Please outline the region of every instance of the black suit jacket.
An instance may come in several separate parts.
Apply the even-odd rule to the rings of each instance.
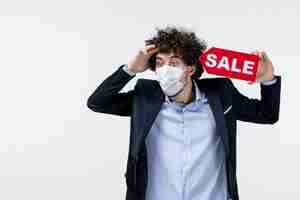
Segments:
[[[145,139],[165,99],[165,96],[156,80],[144,79],[138,79],[134,89],[128,92],[118,92],[135,76],[131,76],[121,69],[125,65],[121,65],[116,71],[105,79],[90,96],[87,101],[87,107],[96,112],[130,117],[130,140],[128,155],[127,166],[125,174],[127,188],[126,195],[126,200],[144,200],[147,184],[147,152],[145,143]],[[281,84],[281,77],[276,75],[277,83],[268,86],[260,84],[261,90],[261,99],[250,99],[239,92],[234,86],[231,80],[227,78],[213,78],[197,79],[196,82],[201,92],[204,92],[208,99],[208,102],[211,107],[216,123],[216,129],[221,135],[222,141],[225,147],[227,179],[228,185],[228,193],[233,200],[239,200],[236,172],[236,121],[239,120],[249,122],[264,124],[273,124],[278,121],[279,117],[280,96]]]

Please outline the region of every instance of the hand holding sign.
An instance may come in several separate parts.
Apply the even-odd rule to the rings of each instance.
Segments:
[[[268,57],[266,53],[262,51],[263,52],[255,51],[254,50],[253,54],[258,56],[259,58],[258,67],[256,77],[256,82],[259,82],[271,80],[274,78],[274,67],[271,61]],[[249,84],[253,84],[255,82],[251,81],[250,80]]]
[[[267,58],[265,54],[259,52],[255,52],[252,54],[245,53],[213,47],[207,51],[202,54],[199,58],[199,60],[202,64],[207,72],[209,73],[248,81],[252,83],[258,81],[271,80],[273,76],[273,66],[271,62]]]

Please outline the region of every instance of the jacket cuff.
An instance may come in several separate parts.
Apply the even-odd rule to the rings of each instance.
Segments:
[[[124,64],[122,68],[125,72],[131,76],[135,76],[137,74],[133,72],[128,69],[128,65],[126,64]]]
[[[268,86],[276,83],[277,81],[277,79],[275,75],[274,78],[271,80],[265,81],[261,81],[261,84],[264,85]]]

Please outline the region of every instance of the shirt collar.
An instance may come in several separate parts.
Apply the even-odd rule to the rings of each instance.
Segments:
[[[201,93],[197,85],[195,80],[192,79],[192,95],[196,95],[196,99],[193,100],[197,101],[201,99]],[[174,102],[175,98],[176,97],[172,97],[172,98],[166,95],[165,96],[165,100],[167,103],[171,103],[172,101],[170,100],[173,100]]]

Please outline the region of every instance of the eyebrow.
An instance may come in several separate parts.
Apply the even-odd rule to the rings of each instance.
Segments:
[[[168,58],[176,58],[181,59],[181,57],[177,55],[173,55]],[[157,56],[156,59],[160,59],[161,61],[162,57],[158,56]]]

